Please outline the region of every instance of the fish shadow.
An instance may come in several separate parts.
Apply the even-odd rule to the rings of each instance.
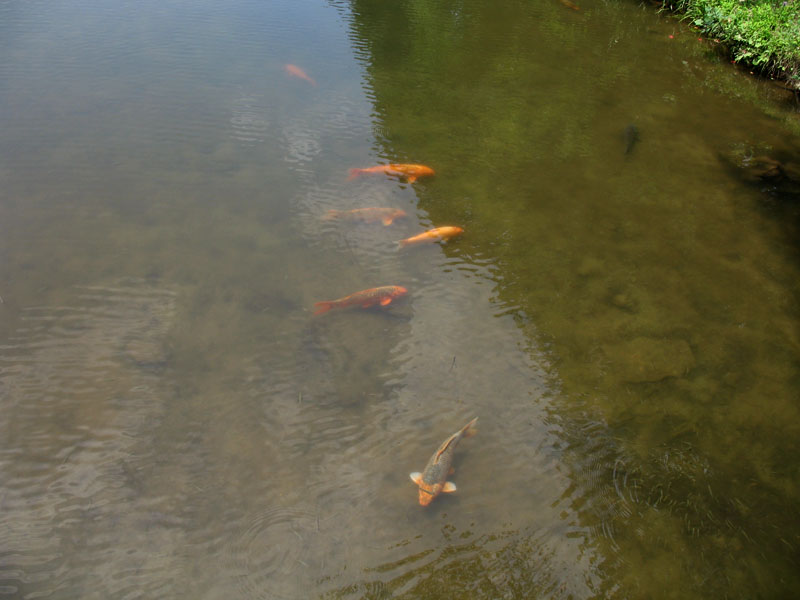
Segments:
[[[632,123],[625,127],[622,136],[624,144],[624,154],[626,158],[629,158],[632,154],[635,147],[641,139],[641,136],[638,127]]]

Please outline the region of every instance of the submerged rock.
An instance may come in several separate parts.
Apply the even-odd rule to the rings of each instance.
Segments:
[[[770,148],[759,148],[755,149],[744,146],[738,146],[729,152],[721,154],[724,162],[730,166],[741,180],[751,185],[768,186],[769,191],[794,195],[800,194],[800,163],[796,162],[796,152],[791,149],[778,150]],[[757,154],[757,150],[762,151]]]
[[[640,303],[635,294],[630,291],[623,291],[612,295],[610,299],[610,304],[619,309],[630,313],[634,313],[638,312]]]
[[[604,263],[599,259],[592,256],[585,256],[576,269],[577,274],[583,277],[587,277],[600,274],[604,271]]]
[[[638,337],[631,340],[603,346],[603,351],[609,363],[608,377],[622,382],[655,382],[670,377],[682,377],[695,366],[695,359],[688,343],[682,339],[660,339],[644,337]]]
[[[779,161],[768,156],[763,155],[761,156],[749,157],[742,160],[739,167],[743,169],[744,177],[751,180],[779,180],[783,178],[784,174],[784,169]]]

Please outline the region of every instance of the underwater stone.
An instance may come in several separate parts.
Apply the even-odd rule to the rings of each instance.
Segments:
[[[659,339],[643,337],[638,337],[631,340],[603,346],[603,351],[610,364],[608,372],[609,378],[625,382],[654,382],[670,377],[681,377],[694,367],[695,359],[688,343],[682,339]]]
[[[631,294],[626,292],[622,292],[614,295],[611,299],[611,304],[617,308],[630,312],[638,312],[639,304]]]
[[[584,277],[601,273],[603,270],[603,262],[595,257],[587,256],[581,262],[577,269],[577,274]]]

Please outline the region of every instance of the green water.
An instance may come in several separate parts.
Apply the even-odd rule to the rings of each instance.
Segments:
[[[577,488],[573,505],[604,555],[600,594],[624,597],[779,597],[798,588],[798,359],[797,198],[741,186],[725,165],[740,145],[764,143],[771,151],[797,157],[797,115],[731,100],[730,87],[737,74],[715,65],[714,54],[688,30],[620,5],[588,5],[582,15],[566,14],[558,3],[404,3],[404,19],[366,2],[356,4],[356,40],[369,51],[385,156],[434,156],[442,174],[420,194],[420,206],[441,219],[467,224],[471,253],[493,256],[497,266],[496,299],[509,307],[536,355],[546,347],[548,372],[558,384],[550,410]],[[641,140],[625,155],[623,132],[628,123],[637,125]],[[755,84],[738,77],[741,96],[759,95]],[[460,573],[453,573],[447,584],[459,588]]]
[[[359,598],[789,598],[800,588],[798,247],[800,127],[796,104],[779,89],[732,68],[711,43],[671,18],[634,3],[582,2],[577,12],[556,1],[185,2],[108,5],[89,0],[0,4],[0,412],[0,597]],[[420,508],[409,473],[420,470],[439,443],[476,415],[480,433],[457,447],[454,478],[459,490]],[[312,304],[378,285],[404,285],[410,294],[384,309],[334,311],[314,318]],[[437,173],[412,184],[381,176],[347,180],[348,169],[389,162],[426,163]],[[326,220],[329,209],[400,207],[410,216],[388,227]],[[465,235],[446,244],[398,251],[396,241],[435,225],[462,225]],[[766,155],[790,176],[762,179],[747,168]],[[306,69],[317,85],[287,75],[287,62]],[[624,132],[632,124],[639,136],[629,149]]]

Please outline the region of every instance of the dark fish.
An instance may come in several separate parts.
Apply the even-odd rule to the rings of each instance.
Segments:
[[[633,124],[629,124],[625,129],[623,135],[625,146],[625,155],[629,155],[640,138],[638,128]]]

